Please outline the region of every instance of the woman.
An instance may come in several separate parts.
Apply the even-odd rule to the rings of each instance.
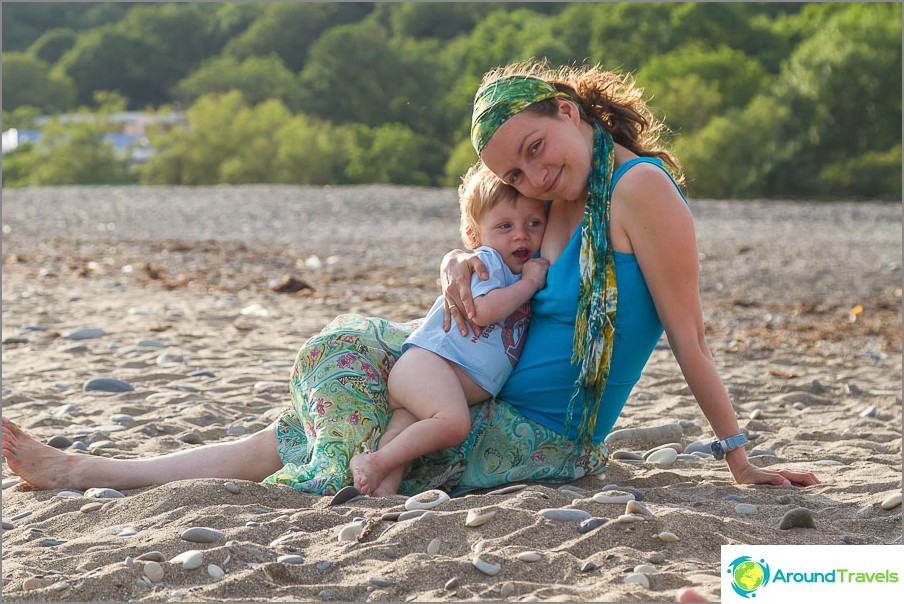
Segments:
[[[739,430],[727,393],[718,376],[704,337],[698,286],[696,243],[690,213],[678,187],[656,159],[678,166],[656,143],[660,126],[630,83],[595,68],[550,73],[543,65],[522,64],[488,74],[475,99],[472,140],[485,165],[525,196],[550,200],[548,224],[540,254],[551,262],[546,295],[534,297],[532,320],[520,362],[498,398],[471,408],[471,432],[463,444],[417,459],[406,472],[400,491],[409,494],[433,487],[455,494],[517,481],[565,482],[604,470],[608,457],[604,441],[664,328],[690,388],[725,449],[732,449]],[[13,471],[37,488],[90,487],[133,488],[193,477],[239,478],[285,484],[305,492],[331,494],[352,481],[348,463],[355,453],[375,450],[390,417],[385,381],[406,337],[418,325],[344,314],[307,342],[298,353],[291,380],[293,408],[267,429],[240,440],[147,459],[121,460],[67,454],[40,443],[3,418],[3,454]],[[474,313],[469,288],[471,270],[486,271],[477,261],[460,250],[447,255],[442,273],[448,311],[466,334],[468,326],[458,310]],[[811,473],[757,468],[748,462],[742,446],[724,454],[736,482],[809,485],[819,482]]]

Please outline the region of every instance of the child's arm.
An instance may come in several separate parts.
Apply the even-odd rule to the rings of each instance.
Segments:
[[[521,280],[507,287],[495,289],[474,299],[475,313],[473,321],[482,327],[505,319],[526,302],[539,290],[545,287],[547,270],[549,266],[548,260],[540,258],[534,258],[527,261],[523,267]]]

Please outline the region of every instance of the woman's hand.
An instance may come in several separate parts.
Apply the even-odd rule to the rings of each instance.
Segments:
[[[467,336],[470,328],[477,336],[482,332],[482,328],[471,321],[475,314],[475,309],[470,286],[472,273],[477,273],[480,279],[487,280],[489,276],[485,266],[476,254],[465,252],[461,250],[452,250],[444,256],[440,269],[440,276],[444,301],[444,330],[449,331],[453,318],[463,336]]]
[[[775,470],[758,467],[748,462],[737,471],[732,470],[735,481],[740,484],[771,484],[781,486],[809,486],[820,483],[819,479],[813,474],[809,472],[801,472],[782,469]]]

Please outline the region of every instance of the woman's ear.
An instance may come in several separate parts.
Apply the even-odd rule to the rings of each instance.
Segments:
[[[575,102],[566,99],[558,98],[559,108],[559,113],[564,117],[576,125],[580,123],[581,118],[579,109]]]

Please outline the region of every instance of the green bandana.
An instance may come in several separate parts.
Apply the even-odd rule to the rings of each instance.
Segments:
[[[510,118],[534,103],[553,98],[569,98],[567,94],[557,91],[554,86],[545,80],[528,76],[509,76],[491,82],[479,89],[475,96],[472,118],[471,137],[472,144],[479,155],[498,128]]]
[[[588,183],[588,194],[581,226],[580,283],[572,362],[581,364],[580,374],[575,385],[575,392],[568,406],[565,424],[569,431],[575,406],[580,394],[584,396],[577,440],[590,442],[593,438],[599,406],[608,378],[613,344],[617,297],[614,255],[609,237],[610,198],[612,177],[614,170],[614,145],[611,135],[596,122],[592,122],[594,129],[594,143],[592,163]]]
[[[614,144],[610,134],[593,120],[594,134],[593,158],[588,183],[588,194],[581,226],[580,284],[574,339],[572,363],[580,365],[580,372],[566,414],[565,429],[568,436],[579,400],[582,404],[576,440],[581,443],[592,441],[600,403],[608,377],[614,338],[614,327],[617,299],[614,257],[609,238],[609,221],[611,182],[614,169]],[[472,118],[471,141],[479,155],[496,131],[505,121],[534,103],[553,98],[571,98],[542,79],[526,76],[512,76],[491,82],[476,92]]]

